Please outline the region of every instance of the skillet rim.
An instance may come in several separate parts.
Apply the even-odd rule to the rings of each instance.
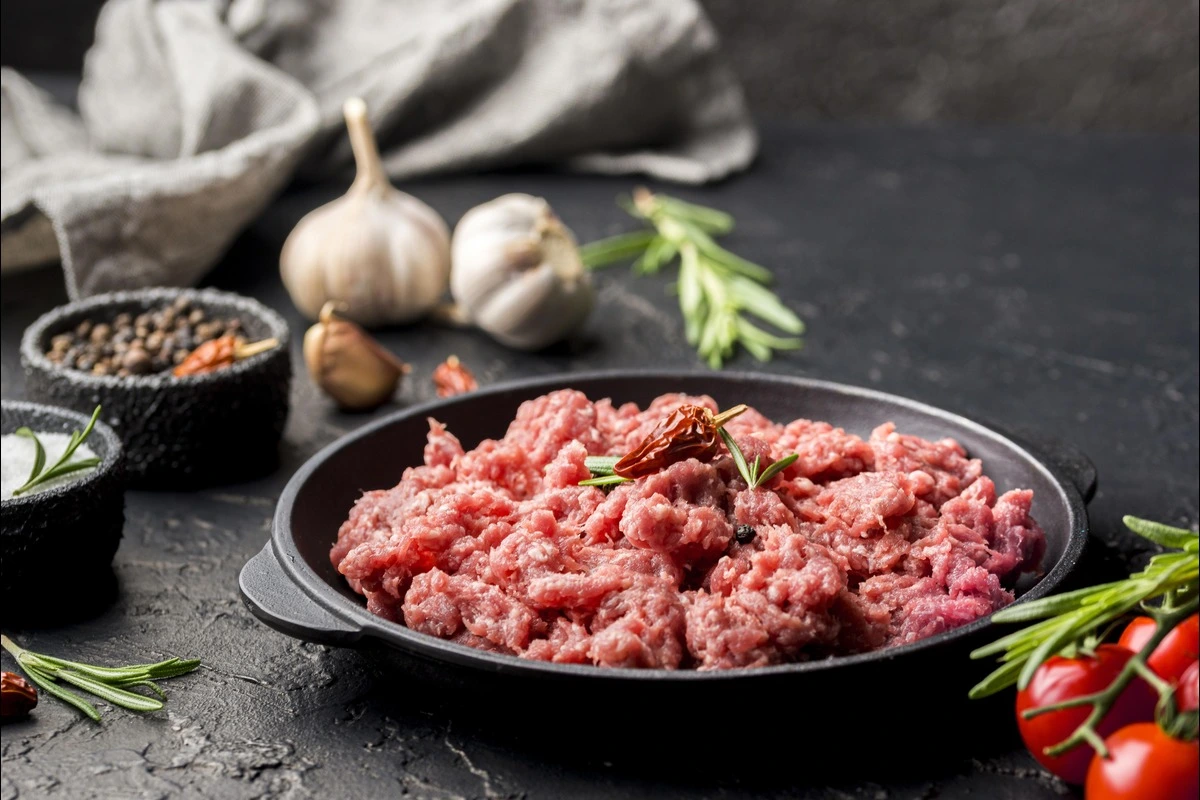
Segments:
[[[1063,470],[1008,434],[956,413],[901,396],[849,384],[791,375],[738,371],[715,373],[693,370],[614,369],[544,375],[504,381],[465,395],[438,399],[396,411],[349,432],[317,451],[296,470],[281,492],[272,521],[271,539],[250,561],[269,554],[287,580],[313,604],[348,627],[337,631],[339,646],[359,646],[366,642],[378,642],[411,656],[487,672],[553,679],[593,678],[607,682],[719,682],[823,672],[833,669],[883,663],[964,640],[992,625],[990,614],[963,626],[910,643],[864,653],[776,665],[711,671],[619,668],[599,668],[593,665],[558,664],[480,650],[422,633],[372,615],[364,605],[353,602],[314,572],[296,546],[289,519],[297,498],[314,472],[336,453],[390,425],[460,403],[485,401],[488,397],[514,391],[549,391],[555,388],[574,388],[573,383],[636,379],[660,382],[701,379],[731,382],[756,381],[817,390],[877,401],[942,419],[1003,445],[1015,457],[1023,457],[1057,488],[1071,523],[1060,559],[1038,581],[1014,601],[1014,605],[1047,596],[1065,580],[1080,561],[1088,539],[1089,521],[1083,496]],[[271,612],[261,608],[242,590],[254,615],[273,628]],[[330,632],[306,627],[313,634]],[[304,638],[289,629],[288,636]]]

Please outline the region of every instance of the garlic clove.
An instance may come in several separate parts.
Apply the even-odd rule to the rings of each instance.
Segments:
[[[348,319],[370,326],[409,322],[421,317],[440,300],[447,287],[450,268],[450,232],[442,218],[425,203],[394,188],[387,180],[362,100],[352,97],[343,107],[357,166],[356,177],[346,195],[314,210],[301,219],[286,240],[279,261],[284,284],[300,312],[315,320],[326,302],[337,301]]]
[[[393,355],[355,323],[337,316],[334,303],[325,303],[316,323],[305,333],[303,349],[306,366],[314,383],[346,410],[369,410],[387,401],[394,393],[402,376],[410,371],[410,367]]]
[[[539,349],[562,339],[583,323],[595,300],[590,277],[580,259],[573,235],[554,213],[544,199],[523,194],[508,194],[470,210],[457,225],[452,243],[451,291],[460,308],[475,324],[506,345],[522,349]]]

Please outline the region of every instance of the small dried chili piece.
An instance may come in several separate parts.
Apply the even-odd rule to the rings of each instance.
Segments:
[[[174,369],[173,374],[177,377],[204,374],[232,365],[236,362],[273,348],[278,345],[278,341],[272,338],[248,344],[233,335],[227,335],[205,342],[195,349],[180,363]]]
[[[657,472],[673,463],[691,458],[703,461],[710,460],[719,450],[721,441],[718,430],[726,422],[747,409],[746,405],[739,405],[715,416],[706,406],[684,405],[676,409],[645,438],[639,446],[616,462],[612,470],[618,476],[633,479]]]
[[[38,704],[38,695],[36,689],[23,677],[12,672],[4,671],[0,673],[0,719],[7,721],[18,719],[27,715]]]
[[[474,376],[461,362],[455,355],[451,355],[434,370],[432,378],[439,397],[449,397],[473,391],[478,388],[478,384]]]

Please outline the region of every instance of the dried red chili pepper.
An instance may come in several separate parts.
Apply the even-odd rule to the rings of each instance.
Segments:
[[[619,476],[632,479],[657,472],[673,463],[691,458],[703,461],[709,460],[719,451],[721,440],[718,429],[731,419],[748,409],[745,405],[738,405],[716,416],[706,406],[684,405],[676,409],[645,438],[639,446],[619,460],[613,467],[613,472]]]
[[[278,341],[273,338],[247,344],[233,335],[226,335],[215,339],[205,342],[192,351],[185,359],[174,368],[173,374],[177,377],[204,374],[229,366],[236,362],[278,346]]]
[[[434,369],[432,379],[439,397],[448,397],[476,390],[478,388],[478,384],[474,376],[461,362],[455,355],[450,355],[447,360]]]
[[[4,671],[0,673],[0,719],[6,721],[18,719],[27,715],[38,704],[38,695],[36,689],[24,678],[12,672]]]

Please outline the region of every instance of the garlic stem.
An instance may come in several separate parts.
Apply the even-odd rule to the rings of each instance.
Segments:
[[[343,105],[343,112],[348,130],[356,166],[356,176],[350,189],[369,190],[380,190],[390,185],[383,167],[377,144],[368,116],[366,103],[360,97],[350,97]]]

